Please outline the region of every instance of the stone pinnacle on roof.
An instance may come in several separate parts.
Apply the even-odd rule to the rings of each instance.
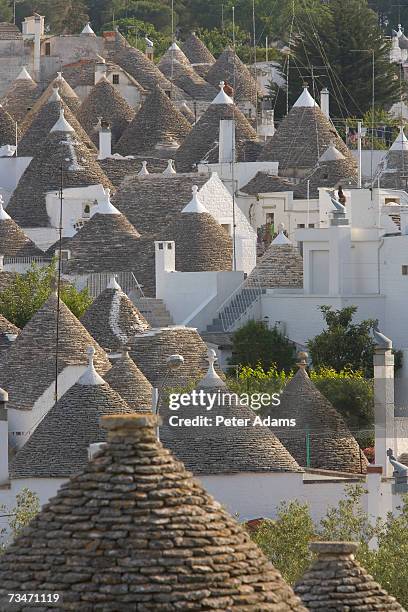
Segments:
[[[200,380],[198,384],[198,388],[204,389],[205,388],[222,388],[226,390],[227,386],[225,382],[218,374],[215,370],[214,366],[218,358],[214,349],[209,349],[207,358],[209,363],[209,367],[207,372],[205,376]]]
[[[358,544],[353,542],[311,542],[310,549],[313,553],[317,553],[317,558],[294,587],[295,591],[301,598],[307,609],[322,612],[329,610],[346,610],[350,612],[358,612],[363,609],[368,612],[380,611],[387,611],[404,612],[403,607],[378,584],[355,559],[355,554],[358,548]]]
[[[61,108],[60,112],[60,116],[58,120],[52,128],[50,133],[54,132],[73,133],[74,133],[74,129],[68,122],[65,118],[65,112],[63,108]]]
[[[129,298],[123,291],[112,274],[111,280],[107,287],[94,301],[81,318],[81,322],[90,333],[104,349],[112,351],[118,351],[131,340],[135,335],[144,333],[151,327]]]
[[[182,213],[208,213],[208,211],[202,203],[199,198],[198,193],[198,186],[193,184],[192,190],[193,196],[191,201],[185,207],[182,211]]]
[[[184,140],[191,130],[191,125],[161,88],[156,87],[145,100],[132,122],[125,130],[116,146],[116,151],[123,155],[143,155],[155,157],[160,156],[160,151],[166,148],[177,148]]]
[[[24,66],[16,78],[16,80],[28,80],[33,81],[33,80],[26,67]]]
[[[99,202],[97,206],[92,209],[91,213],[91,217],[98,213],[102,215],[121,215],[121,213],[111,202],[111,191],[108,187],[105,190],[105,198],[100,202]]]
[[[129,407],[138,412],[151,412],[152,406],[153,388],[147,379],[136,365],[129,355],[127,347],[123,347],[121,356],[118,358],[111,357],[113,363],[112,367],[105,376],[105,379],[116,392],[125,400]]]
[[[95,33],[92,28],[90,22],[87,22],[87,23],[81,32],[81,35],[94,35],[95,37]]]
[[[174,160],[170,159],[167,162],[167,166],[165,170],[161,173],[165,176],[176,174],[176,171],[174,167]]]
[[[220,91],[217,95],[212,102],[212,104],[234,104],[234,102],[232,98],[226,94],[225,90],[224,89],[225,83],[224,81],[220,81],[219,85],[220,89]]]
[[[142,167],[138,173],[138,176],[147,176],[150,174],[147,168],[147,161],[145,160],[143,161],[142,162]]]
[[[31,592],[60,592],[63,603],[73,609],[87,608],[90,600],[107,609],[185,610],[192,607],[198,610],[262,610],[270,612],[306,612],[298,597],[253,542],[248,534],[205,490],[157,440],[156,431],[158,420],[155,415],[120,415],[103,417],[101,424],[108,431],[107,444],[95,458],[61,488],[50,504],[46,505],[23,533],[7,549],[0,559],[0,573],[1,595],[18,590],[22,584]],[[211,546],[202,546],[208,540]],[[80,521],[72,519],[80,515]]]
[[[283,223],[280,223],[278,227],[278,234],[274,239],[271,244],[272,245],[291,245],[292,243],[289,239],[284,233],[285,228]]]
[[[59,307],[59,346],[58,369],[60,374],[65,367],[87,365],[86,350],[91,344],[96,349],[95,362],[99,372],[103,374],[109,369],[110,365],[106,354],[90,335],[85,328],[62,301],[58,302],[57,296],[53,293],[22,330],[17,340],[13,343],[8,352],[7,364],[2,368],[1,379],[2,383],[10,393],[10,402],[9,407],[19,410],[31,410],[37,400],[50,386],[55,380],[55,366],[56,328],[57,312]]]
[[[0,361],[5,358],[2,356],[10,347],[14,338],[17,337],[20,332],[19,328],[10,322],[3,316],[0,313]]]
[[[399,133],[397,137],[390,148],[390,151],[408,151],[408,140],[405,134],[403,125],[399,127]]]
[[[99,141],[99,134],[96,129],[99,117],[110,125],[112,134],[112,143],[116,144],[124,131],[135,117],[135,111],[127,102],[116,88],[115,88],[104,75],[93,88],[82,103],[77,115],[79,120],[88,134],[93,140],[96,145]]]
[[[318,106],[316,102],[311,95],[308,89],[308,85],[304,85],[303,91],[302,93],[296,101],[293,106],[296,107],[313,107]]]
[[[337,149],[333,143],[331,143],[323,153],[320,157],[318,161],[321,162],[327,162],[343,160],[345,159],[345,156]]]
[[[95,347],[91,346],[87,349],[88,361],[88,367],[87,369],[78,380],[77,383],[80,385],[92,386],[104,384],[105,381],[102,378],[97,372],[94,365]]]
[[[4,196],[0,195],[0,221],[8,220],[11,219],[11,218],[4,209],[3,205],[4,203],[3,197]],[[3,252],[2,253],[3,255]]]
[[[49,98],[49,102],[61,102],[61,96],[59,95],[59,91],[58,87],[55,87],[53,91],[53,92]]]

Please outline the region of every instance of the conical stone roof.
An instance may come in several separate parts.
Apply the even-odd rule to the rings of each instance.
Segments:
[[[81,122],[87,133],[97,146],[99,142],[99,134],[97,127],[100,119],[110,124],[112,135],[112,143],[115,144],[119,139],[124,131],[135,117],[135,111],[127,102],[115,87],[103,76],[93,88],[82,103],[77,115],[79,121]]]
[[[223,271],[232,269],[232,240],[225,229],[217,223],[212,215],[207,212],[184,212],[181,216],[167,227],[157,239],[162,240],[174,240],[176,252],[176,270],[181,272],[186,271],[194,272],[207,271]]]
[[[57,88],[46,104],[42,105],[25,131],[18,145],[18,152],[19,156],[34,157],[39,154],[44,146],[50,131],[59,119],[61,108],[63,109],[65,118],[74,130],[77,137],[91,152],[96,152],[97,149],[81,125],[67,105],[59,95]]]
[[[0,558],[0,572],[1,596],[22,588],[28,592],[55,592],[61,594],[64,609],[85,609],[92,601],[108,610],[141,609],[156,611],[195,608],[199,610],[261,610],[265,612],[306,612],[298,598],[237,522],[225,511],[156,439],[157,417],[145,414],[104,417],[103,426],[109,430],[107,447],[78,475],[62,486],[56,497],[37,516]]]
[[[125,70],[141,84],[146,90],[152,92],[157,86],[167,92],[171,92],[171,96],[173,100],[184,100],[188,95],[168,80],[153,62],[149,59],[139,50],[133,47],[127,46],[123,46],[117,52],[114,57],[114,61]]]
[[[330,611],[338,611],[359,612],[363,610],[367,612],[382,611],[395,611],[404,612],[404,608],[373,579],[354,557],[359,544],[352,542],[313,542],[310,546],[311,551],[318,554],[318,558],[295,585],[295,591],[301,598],[307,609],[323,612]]]
[[[378,181],[382,188],[397,189],[407,190],[408,174],[408,140],[405,135],[403,127],[400,127],[400,132],[387,153],[384,160],[380,164],[374,178],[373,184],[378,187]]]
[[[58,302],[56,294],[52,294],[24,328],[8,351],[6,366],[0,370],[0,386],[9,392],[9,402],[8,407],[20,410],[31,410],[35,402],[55,380],[56,327]],[[92,345],[96,350],[95,359],[95,364],[99,372],[103,374],[110,368],[109,361],[105,353],[65,304],[61,300],[60,305],[59,332],[58,370],[60,373],[67,366],[85,365],[87,361],[86,349]]]
[[[248,143],[254,143],[256,155],[259,153],[257,135],[255,131],[241,111],[233,104],[227,103],[223,104],[212,103],[199,119],[181,145],[175,156],[177,172],[190,172],[196,169],[196,165],[202,161],[217,163],[219,158],[219,124],[221,119],[235,119],[235,129],[236,161],[254,161],[248,150]]]
[[[34,157],[22,176],[9,202],[8,211],[18,224],[23,227],[45,227],[49,225],[49,220],[46,208],[46,193],[51,192],[59,193],[61,178],[61,164],[63,168],[63,179],[65,188],[70,188],[95,185],[101,185],[106,188],[112,188],[112,185],[88,149],[77,136],[73,129],[62,117],[62,121],[58,121],[48,136],[41,151]]]
[[[116,351],[120,349],[130,341],[128,340],[136,334],[144,333],[150,326],[143,316],[136,307],[122,290],[114,279],[108,286],[93,302],[81,319],[82,323],[89,332],[102,347],[106,350]]]
[[[152,386],[130,357],[127,350],[123,350],[121,357],[113,360],[112,367],[105,376],[105,379],[115,391],[117,391],[125,401],[129,407],[138,412],[150,412],[152,407]]]
[[[358,168],[355,160],[345,156],[336,149],[334,145],[330,145],[320,158],[317,166],[311,174],[294,187],[293,191],[295,198],[306,199],[309,190],[309,198],[319,198],[319,188],[336,188],[341,185],[345,188],[352,186],[356,187],[358,183]]]
[[[114,273],[127,270],[133,270],[138,252],[138,244],[140,236],[136,229],[131,225],[127,218],[111,205],[108,194],[108,211],[100,206],[96,208],[91,218],[77,233],[70,241],[69,246],[71,255],[69,260],[64,263],[64,271],[69,274],[86,274],[92,272],[109,272]]]
[[[154,387],[160,386],[164,374],[167,370],[166,360],[170,355],[179,354],[184,357],[184,362],[179,369],[168,372],[166,387],[170,388],[177,387],[183,387],[201,380],[208,370],[207,352],[207,346],[196,329],[180,326],[173,326],[167,328],[153,329],[142,335],[135,336],[130,344],[130,355],[142,372]]]
[[[45,254],[25,235],[23,231],[8,214],[3,208],[3,201],[0,195],[0,254],[6,257],[40,257],[44,258]]]
[[[209,50],[198,36],[193,31],[182,45],[182,49],[184,53],[192,65],[197,64],[210,64],[210,65],[215,63],[215,59]]]
[[[30,111],[41,92],[36,82],[28,74],[24,69],[17,78],[11,85],[2,99],[1,103],[4,109],[20,124]]]
[[[296,419],[296,427],[283,427],[272,429],[291,454],[301,466],[307,466],[308,447],[310,458],[310,467],[314,468],[355,473],[361,473],[366,471],[367,462],[355,439],[350,432],[342,417],[322,394],[317,389],[306,372],[302,364],[300,369],[286,385],[280,398],[281,402],[279,406],[273,408],[271,415],[274,419]]]
[[[156,87],[146,99],[133,120],[122,135],[116,146],[116,151],[122,155],[159,155],[162,145],[178,147],[184,140],[191,130],[191,126],[162,89]],[[172,157],[174,149],[166,155]]]
[[[30,112],[26,116],[21,126],[22,134],[26,131],[36,115],[42,106],[48,103],[49,99],[54,92],[55,89],[58,88],[59,94],[74,115],[76,115],[81,103],[79,98],[75,92],[64,78],[61,73],[58,73],[57,77],[52,81],[41,95],[35,102]]]
[[[237,102],[249,101],[256,105],[259,90],[257,82],[244,63],[240,59],[233,49],[228,46],[218,58],[208,71],[206,79],[217,88],[220,81],[226,81],[234,90],[234,100]]]
[[[174,43],[162,57],[158,65],[162,73],[171,81],[186,92],[195,100],[211,101],[217,93],[216,88],[201,77],[193,68],[187,58],[177,45]]]
[[[225,383],[214,371],[214,355],[209,351],[210,368],[204,379],[198,383],[196,394],[202,392],[204,398],[198,401],[198,405],[194,404],[193,394],[190,394],[191,402],[189,406],[181,406],[176,412],[166,406],[160,410],[163,424],[160,428],[160,439],[165,446],[195,474],[223,474],[247,472],[293,472],[300,471],[300,467],[274,434],[268,428],[255,423],[256,413],[250,408],[242,404],[231,395]],[[179,419],[207,416],[211,425],[204,423],[195,427],[172,426],[170,419],[176,414]],[[235,427],[224,424],[235,420]],[[216,419],[225,419],[217,425]]]
[[[246,282],[248,286],[260,286],[263,288],[303,288],[303,260],[297,248],[292,244],[281,244],[274,241],[258,261],[256,266],[249,276]]]
[[[305,88],[299,99],[291,109],[288,114],[281,122],[273,137],[267,142],[258,158],[259,161],[279,161],[279,174],[285,176],[304,176],[315,168],[320,157],[331,144],[355,165],[355,161],[347,147],[342,140],[333,125],[317,105]],[[306,90],[308,97],[304,94]]]
[[[109,386],[96,372],[91,363],[88,369],[50,410],[39,424],[23,447],[18,452],[10,467],[11,478],[67,478],[78,473],[86,466],[90,444],[106,441],[106,430],[100,427],[100,417],[111,414],[127,414],[133,412],[120,395]]]
[[[20,136],[20,130],[16,124],[15,120],[5,108],[1,103],[0,106],[0,147],[7,145],[15,145],[17,140]]]

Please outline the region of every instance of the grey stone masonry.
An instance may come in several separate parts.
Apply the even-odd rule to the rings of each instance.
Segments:
[[[7,612],[7,594],[14,591],[60,593],[63,601],[57,606],[59,610],[120,612],[131,611],[175,612],[179,610],[253,612],[306,612],[300,600],[237,522],[214,500],[179,462],[158,442],[156,436],[157,416],[147,415],[119,415],[102,418],[102,424],[108,431],[108,444],[83,471],[66,483],[0,558],[0,608]],[[25,610],[24,604],[12,609]],[[41,610],[53,609],[45,605]]]
[[[311,550],[318,555],[317,559],[295,586],[295,591],[301,598],[307,609],[313,611],[318,610],[322,612],[382,612],[395,611],[404,612],[404,608],[378,584],[354,558],[358,545],[352,542],[313,542],[310,546]]]

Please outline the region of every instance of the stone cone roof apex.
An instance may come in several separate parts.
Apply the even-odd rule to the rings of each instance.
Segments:
[[[198,186],[193,184],[192,190],[193,196],[191,201],[186,205],[182,211],[182,213],[197,213],[201,214],[204,213],[208,213],[208,211],[205,207],[200,200],[198,196]]]
[[[220,91],[214,99],[211,104],[234,104],[234,102],[232,98],[226,94],[225,90],[224,89],[225,82],[221,80],[220,85]]]
[[[94,362],[95,348],[91,346],[87,349],[88,359],[88,365],[87,369],[77,382],[77,384],[87,386],[96,386],[105,384],[105,382],[102,378],[97,372],[94,366]]]
[[[110,189],[106,187],[105,192],[105,197],[103,201],[98,204],[93,210],[91,214],[91,217],[98,213],[106,215],[121,215],[120,211],[112,204],[110,199],[111,193]]]
[[[19,74],[16,78],[16,80],[28,80],[33,81],[33,80],[26,68],[27,67],[23,67]]]
[[[172,175],[176,174],[176,171],[173,164],[174,164],[174,160],[170,159],[168,160],[168,164],[166,168],[163,172],[162,174],[166,176]]]
[[[0,221],[10,220],[11,218],[4,209],[3,206],[4,203],[2,194],[1,196],[0,194]]]
[[[400,126],[400,130],[398,135],[391,147],[389,151],[408,151],[408,140],[406,136],[405,137],[404,127]]]
[[[214,349],[209,349],[207,359],[209,363],[209,367],[207,372],[205,376],[198,384],[198,388],[207,388],[212,389],[217,388],[222,388],[226,389],[227,387],[226,383],[222,380],[215,370],[214,366],[217,359],[216,353]]]
[[[146,176],[150,174],[147,168],[147,161],[143,161],[142,163],[142,167],[138,174],[138,176]]]
[[[293,106],[296,107],[317,107],[318,105],[314,99],[309,92],[308,87],[306,86],[305,85],[302,93],[294,104]]]
[[[59,94],[59,90],[57,86],[49,98],[49,102],[61,102],[61,97]]]
[[[341,160],[345,159],[345,156],[337,149],[333,143],[328,146],[328,147],[320,157],[318,161],[320,162],[324,162]]]
[[[90,22],[88,22],[83,29],[81,33],[82,34],[94,34],[95,36],[95,33],[91,27]]]
[[[278,224],[278,234],[272,242],[271,244],[274,245],[289,245],[293,243],[287,237],[284,233],[285,228],[283,223]]]
[[[61,108],[60,115],[60,117],[51,130],[51,133],[56,132],[74,133],[74,129],[72,127],[65,118],[65,113],[63,108]]]
[[[174,50],[181,51],[181,50],[177,43],[175,42],[174,42],[170,45],[169,50]]]
[[[116,276],[114,275],[113,274],[107,286],[107,289],[112,289],[116,290],[121,291],[121,288],[119,284],[116,279]]]

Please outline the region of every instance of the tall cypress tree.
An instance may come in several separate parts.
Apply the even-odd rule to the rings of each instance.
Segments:
[[[387,108],[400,98],[400,83],[398,77],[398,68],[389,61],[389,43],[385,38],[378,24],[378,15],[368,7],[366,0],[329,0],[328,11],[324,17],[317,22],[310,13],[304,11],[303,15],[297,15],[294,22],[292,51],[289,66],[289,105],[290,107],[300,94],[303,81],[308,83],[312,94],[318,99],[318,92],[326,86],[331,92],[331,117],[344,118],[352,116],[360,117],[371,108],[372,102],[373,66],[373,51],[374,49],[375,87],[375,108]],[[277,94],[276,109],[277,115],[286,114],[286,90],[273,87],[273,96]]]

